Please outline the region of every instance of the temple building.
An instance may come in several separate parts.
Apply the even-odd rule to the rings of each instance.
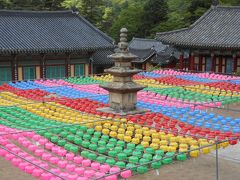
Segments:
[[[179,59],[179,69],[182,69],[192,71],[201,71],[232,74],[235,73],[240,72],[240,7],[227,7],[218,5],[215,0],[214,3],[208,11],[204,15],[188,28],[181,29],[169,32],[157,33],[156,39],[164,43],[172,45],[180,51],[182,52]],[[188,52],[190,58],[184,60],[184,52]]]
[[[154,39],[133,38],[129,44],[129,51],[134,54],[138,56],[138,58],[132,62],[133,66],[137,68],[149,71],[150,70],[155,66],[159,65],[158,66],[166,68],[176,68],[176,67],[180,54],[177,50],[172,47],[168,45],[165,45],[161,42]]]
[[[12,81],[47,78],[60,78],[87,75],[92,73],[94,59],[93,56],[97,51],[103,51],[114,48],[113,39],[108,36],[99,30],[76,12],[70,11],[57,11],[53,12],[45,11],[22,11],[0,10],[0,83]]]
[[[162,43],[154,39],[134,38],[129,42],[129,48],[128,46],[129,52],[130,52],[138,56],[137,57],[136,59],[132,61],[132,66],[136,68],[144,70],[149,71],[155,67],[156,66],[166,68],[177,68],[179,59],[181,53],[171,46],[167,45],[165,45]],[[114,63],[111,58],[108,58],[108,56],[114,53],[119,51],[119,49],[115,47],[115,50],[111,50],[99,51],[93,54],[93,65],[94,63],[93,71],[95,74],[99,74],[104,72],[104,69],[113,66]],[[185,55],[184,58],[188,58]]]

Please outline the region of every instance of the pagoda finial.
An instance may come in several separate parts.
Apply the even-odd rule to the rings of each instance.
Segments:
[[[212,6],[218,6],[219,4],[219,0],[212,0]]]
[[[127,32],[129,31],[125,28],[120,29],[120,40],[118,46],[119,50],[115,53],[109,56],[114,62],[114,67],[103,70],[107,73],[112,74],[113,78],[112,82],[106,84],[102,84],[101,87],[109,92],[109,107],[100,108],[99,110],[106,113],[110,113],[122,115],[135,114],[145,113],[145,109],[140,109],[136,106],[137,104],[137,92],[145,88],[143,86],[134,82],[132,77],[136,74],[143,71],[132,67],[132,61],[136,59],[137,56],[129,52],[128,47]]]
[[[120,41],[118,45],[118,46],[122,53],[123,52],[127,52],[128,51],[127,48],[128,48],[127,35],[128,31],[127,28],[122,28],[120,31]]]

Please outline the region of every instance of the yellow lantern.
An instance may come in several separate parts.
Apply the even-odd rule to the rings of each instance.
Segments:
[[[159,149],[159,145],[156,143],[151,143],[150,146],[151,147],[155,150]]]
[[[141,144],[144,148],[149,147],[149,142],[142,141]]]

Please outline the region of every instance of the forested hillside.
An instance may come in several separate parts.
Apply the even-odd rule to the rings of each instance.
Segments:
[[[155,33],[158,32],[167,31],[187,27],[197,19],[211,6],[212,0],[0,0],[0,9],[14,9],[37,10],[57,10],[72,9],[77,11],[96,26],[117,40],[119,35],[119,30],[122,26],[129,28],[129,40],[133,37],[143,37],[150,38],[154,37]],[[220,5],[240,5],[240,0],[220,0]]]

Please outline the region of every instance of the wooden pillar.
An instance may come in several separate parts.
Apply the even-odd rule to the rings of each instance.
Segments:
[[[89,59],[88,68],[88,73],[86,74],[91,75],[95,72],[94,71],[93,67],[94,69],[93,64],[93,53],[95,52],[88,52]]]
[[[233,54],[233,72],[237,72],[237,58],[236,54]]]
[[[215,57],[214,53],[211,53],[211,58],[212,64],[211,71],[214,72],[215,72],[215,66],[216,62],[214,61],[216,61],[216,57]]]
[[[191,70],[191,54],[190,52],[189,57],[188,70]]]
[[[18,80],[21,81],[23,80],[23,67],[18,67]]]
[[[143,70],[147,71],[145,70],[147,70],[147,65],[148,64],[144,63],[142,65]]]
[[[184,61],[183,63],[184,59],[184,54],[182,52],[179,58],[179,69],[182,70],[183,70],[183,67],[184,63],[183,65]]]
[[[191,53],[189,54],[188,63],[188,70],[191,70]]]
[[[41,70],[40,66],[36,66],[36,79],[41,79]]]
[[[89,76],[90,75],[89,70],[89,66],[91,65],[87,63],[86,62],[84,67],[85,69],[85,76]]]
[[[222,68],[223,73],[226,73],[226,68],[227,60],[226,56],[222,56],[222,66],[223,64],[223,60],[224,62],[224,69]]]
[[[191,59],[191,70],[195,70],[194,65],[195,61],[194,63],[195,60],[194,55],[192,52]]]
[[[90,76],[92,73],[92,63],[91,61],[88,67],[90,69],[88,71]]]
[[[222,64],[223,60],[222,62],[222,56],[219,56],[219,61],[218,72],[221,73],[222,73],[222,66],[223,62]]]
[[[13,55],[13,60],[11,62],[12,76],[12,81],[17,81],[18,79],[18,66],[17,59],[17,55]]]
[[[41,78],[45,79],[46,77],[46,55],[44,54],[41,55],[40,66],[40,78]]]
[[[65,61],[65,72],[66,72],[65,76],[67,77],[71,76],[71,70],[70,61],[70,57],[71,55],[70,54],[66,54],[67,56],[66,60]]]
[[[191,53],[189,57],[189,70],[192,70],[190,71],[194,70],[194,53]]]
[[[203,65],[202,66],[203,62],[203,56],[201,55],[199,55],[199,71],[202,71],[202,67]]]
[[[74,71],[74,65],[70,65],[70,76],[73,77],[74,77],[75,73],[74,75],[75,72]],[[85,69],[84,70],[85,72]]]

